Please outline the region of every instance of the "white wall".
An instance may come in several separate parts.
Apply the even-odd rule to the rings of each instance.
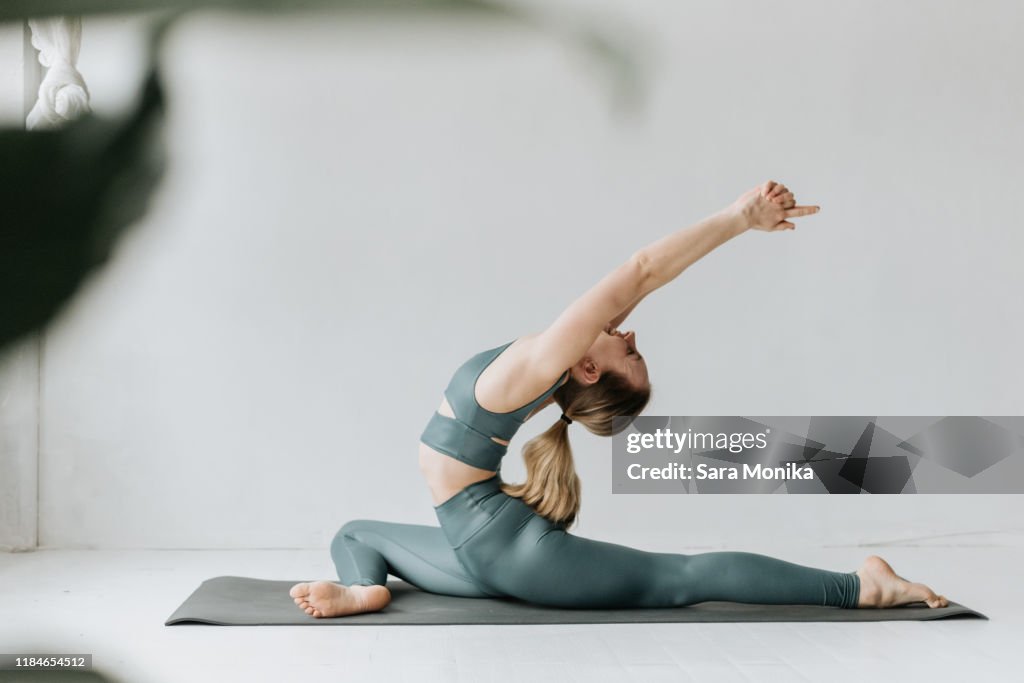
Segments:
[[[167,52],[172,99],[169,138],[173,167],[149,217],[50,334],[45,346],[40,467],[41,545],[71,547],[322,547],[350,517],[436,524],[416,462],[416,441],[453,369],[470,354],[543,327],[570,301],[637,248],[710,213],[763,179],[779,179],[824,210],[786,234],[752,233],[726,245],[643,303],[632,318],[656,388],[649,414],[758,415],[1020,415],[1024,327],[1018,197],[1024,149],[1023,48],[1016,34],[1024,9],[1013,2],[662,1],[604,3],[646,39],[652,86],[646,110],[632,120],[615,119],[595,69],[551,36],[510,25],[426,22],[387,23],[306,16],[274,20],[207,14],[180,25]],[[976,531],[1019,531],[1021,496],[611,496],[610,443],[571,428],[586,495],[579,534],[645,546],[753,547],[767,538],[813,544],[851,543]],[[86,20],[81,65],[98,111],[113,111],[131,94],[139,37],[133,20]],[[509,480],[522,474],[517,449],[557,416],[552,408],[521,429],[504,469]]]

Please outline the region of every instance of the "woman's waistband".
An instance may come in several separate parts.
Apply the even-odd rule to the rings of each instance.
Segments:
[[[504,483],[500,476],[500,472],[496,472],[493,476],[468,485],[462,489],[477,499],[482,496],[500,491],[500,487]]]
[[[502,480],[499,471],[491,477],[469,484],[440,504],[433,507],[439,511],[443,509],[457,507],[461,504],[471,503],[479,506],[488,499],[501,492]]]

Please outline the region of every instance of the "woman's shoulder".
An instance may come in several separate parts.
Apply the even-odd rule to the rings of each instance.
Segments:
[[[493,412],[513,412],[531,401],[548,389],[565,374],[564,370],[556,375],[541,371],[543,365],[537,362],[534,353],[537,334],[529,334],[518,337],[507,345],[483,370],[476,381],[475,399],[484,409]]]

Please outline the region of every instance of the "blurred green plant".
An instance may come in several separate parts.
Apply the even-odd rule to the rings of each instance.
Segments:
[[[0,129],[0,314],[0,350],[31,333],[43,329],[61,310],[89,275],[109,260],[120,237],[143,216],[166,165],[161,133],[165,114],[165,93],[160,79],[159,56],[162,39],[171,25],[186,11],[207,8],[268,11],[321,9],[397,14],[480,15],[519,22],[554,32],[595,59],[609,71],[616,104],[630,108],[638,101],[640,73],[633,54],[600,30],[580,27],[580,17],[559,24],[531,12],[489,0],[3,0],[0,4],[0,22],[66,14],[79,15],[161,10],[152,30],[147,70],[139,96],[130,109],[112,120],[87,114],[56,130]]]

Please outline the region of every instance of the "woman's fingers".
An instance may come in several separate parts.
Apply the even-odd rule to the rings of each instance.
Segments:
[[[784,210],[784,218],[790,218],[806,216],[816,213],[821,209],[817,206],[795,206]]]
[[[784,208],[790,208],[795,206],[795,198],[791,190],[776,196],[772,199]]]
[[[794,194],[783,184],[770,180],[744,195],[745,209],[753,212],[751,226],[759,230],[774,231],[797,228],[791,219],[816,214],[821,210],[819,205],[797,205]]]

